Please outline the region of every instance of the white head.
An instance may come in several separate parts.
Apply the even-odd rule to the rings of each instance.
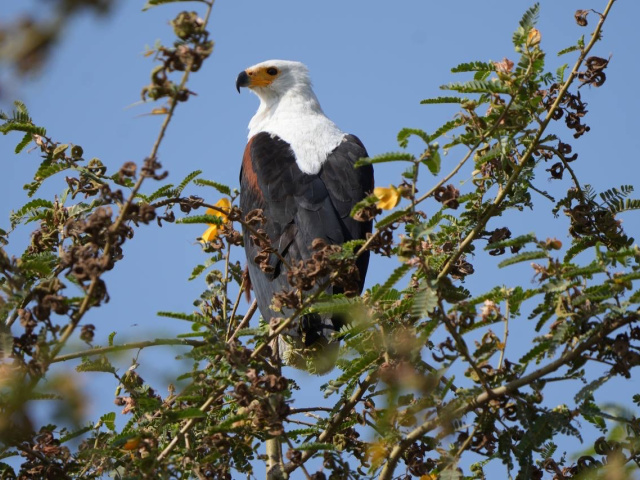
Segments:
[[[237,76],[236,87],[239,92],[241,87],[247,87],[257,94],[260,99],[268,103],[278,100],[288,94],[292,93],[304,96],[313,96],[309,74],[307,67],[301,62],[281,60],[268,60],[248,68]]]
[[[261,131],[276,135],[289,144],[296,157],[296,161],[303,172],[311,174],[317,173],[329,154],[343,139],[345,134],[330,120],[325,116],[313,91],[307,67],[299,61],[269,60],[246,69],[237,76],[236,87],[240,93],[240,87],[247,87],[260,98],[260,106],[249,124],[249,139]]]

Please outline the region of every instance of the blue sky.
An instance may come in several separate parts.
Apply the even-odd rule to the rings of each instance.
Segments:
[[[158,156],[175,184],[194,169],[204,170],[202,176],[237,188],[240,160],[246,141],[247,125],[258,104],[257,98],[244,90],[239,96],[233,87],[237,73],[249,66],[272,57],[306,62],[325,113],[344,130],[359,136],[371,155],[397,150],[396,134],[402,127],[417,127],[431,132],[456,112],[447,106],[420,106],[421,99],[440,95],[439,85],[467,78],[450,74],[450,68],[464,61],[516,59],[510,39],[520,17],[532,2],[507,0],[457,0],[441,2],[423,0],[383,1],[218,0],[214,8],[210,30],[216,43],[214,53],[188,85],[199,95],[180,107]],[[171,42],[170,20],[181,10],[201,8],[197,3],[158,7],[142,13],[143,0],[121,1],[109,17],[80,16],[71,23],[42,74],[25,81],[4,82],[0,108],[7,110],[15,97],[25,101],[33,117],[57,141],[82,145],[86,158],[99,157],[114,173],[124,161],[141,161],[150,151],[162,119],[144,115],[154,106],[137,104],[154,63],[141,54],[158,39]],[[189,327],[154,315],[157,310],[192,311],[192,302],[205,286],[201,281],[186,282],[193,266],[206,260],[195,240],[202,227],[167,224],[161,229],[154,225],[141,227],[125,248],[125,258],[107,278],[111,302],[90,314],[86,321],[97,325],[96,343],[104,344],[107,335],[117,329],[119,341],[150,339],[183,331]],[[555,129],[580,155],[575,167],[581,181],[600,190],[638,181],[640,173],[636,150],[638,145],[637,93],[632,90],[639,76],[637,24],[640,2],[618,1],[604,29],[604,38],[592,54],[612,58],[604,87],[581,89],[589,111],[585,121],[592,131],[575,141],[566,129]],[[597,18],[591,13],[589,27],[580,29],[572,18],[576,9],[604,9],[605,0],[543,0],[539,25],[550,71],[576,57],[555,57],[555,52],[574,43],[580,35],[588,35]],[[37,153],[13,155],[18,136],[0,137],[0,156],[4,173],[0,178],[0,228],[7,228],[9,212],[28,201],[22,186],[30,180],[40,160]],[[542,238],[555,235],[566,244],[570,243],[564,219],[554,220],[548,213],[554,205],[540,197],[534,198],[539,210],[506,217],[514,235],[535,231]],[[141,376],[156,382],[159,391],[180,369],[173,350],[165,348],[140,354]],[[79,378],[93,399],[86,412],[88,421],[106,411],[115,409],[110,400],[116,384],[110,380],[99,385],[88,378]],[[476,272],[466,285],[478,293],[496,278],[495,259],[482,254],[473,260]],[[526,267],[499,273],[506,283],[531,284],[533,273]],[[47,13],[41,2],[31,0],[3,5],[4,19],[37,5],[42,15]],[[367,285],[380,281],[395,262],[373,258]],[[392,165],[376,168],[377,186],[399,181],[401,168]],[[550,183],[541,171],[536,186],[558,196],[569,187],[568,181]],[[10,252],[19,254],[28,241],[29,229],[19,229],[12,238]],[[637,212],[623,216],[627,233],[638,238],[640,222]],[[296,373],[299,383],[309,385],[310,396],[301,402],[312,402],[320,381]],[[63,177],[46,185],[38,195],[46,198],[63,190]],[[522,348],[513,332],[506,357],[518,358]],[[445,173],[457,163],[460,156],[454,151],[442,159]],[[420,186],[423,191],[435,183],[436,178],[423,176]],[[133,352],[120,358],[118,365],[124,369],[129,365]],[[193,188],[190,193],[205,195],[213,191]],[[629,391],[629,385],[619,381],[620,388]],[[148,192],[158,187],[147,181]],[[83,347],[77,342],[68,351]]]

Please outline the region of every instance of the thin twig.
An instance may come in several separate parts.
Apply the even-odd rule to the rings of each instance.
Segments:
[[[160,461],[170,453],[178,442],[186,432],[188,432],[192,425],[199,419],[195,418],[190,418],[185,424],[158,456],[156,460]],[[203,403],[199,409],[200,411],[205,412],[208,407],[218,398],[219,394],[216,392],[208,397],[206,401]]]
[[[240,331],[248,324],[257,309],[257,301],[254,299],[242,320],[238,325],[235,330],[231,336],[227,341],[227,343],[232,342]]]
[[[470,365],[487,391],[489,391],[490,387],[483,371],[479,368],[477,364],[470,354],[466,343],[453,324],[447,315],[442,299],[439,299],[439,307],[442,314],[442,319],[448,332],[452,335],[460,353]]]
[[[50,363],[57,363],[79,358],[88,357],[128,350],[137,349],[141,349],[154,346],[168,345],[166,346],[177,345],[197,347],[205,344],[205,342],[197,340],[175,338],[173,339],[158,339],[104,347],[99,347],[68,354],[58,356],[52,359]]]
[[[229,337],[231,333],[231,329],[233,328],[234,320],[240,301],[241,297],[246,285],[246,280],[247,279],[243,278],[239,289],[237,297],[235,302],[230,316],[228,320],[228,325],[226,335],[226,342],[228,342]]]
[[[331,438],[348,415],[365,394],[369,388],[377,382],[377,370],[369,373],[365,379],[360,383],[354,392],[349,398],[345,400],[339,411],[335,413],[328,422],[325,429],[318,437],[318,442],[323,443]],[[315,452],[306,449],[302,454],[300,462],[295,464],[289,463],[285,465],[285,472],[290,473],[303,464],[313,456]]]
[[[509,298],[507,298],[505,302],[505,311],[503,323],[504,323],[504,331],[502,345],[498,366],[498,370],[501,370],[503,362],[506,349],[508,336],[509,332]]]

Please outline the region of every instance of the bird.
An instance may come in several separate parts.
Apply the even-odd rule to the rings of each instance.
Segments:
[[[235,89],[247,88],[259,97],[260,105],[249,123],[248,141],[243,154],[240,176],[240,208],[244,215],[257,210],[262,210],[264,222],[262,226],[270,241],[273,250],[266,261],[268,268],[261,268],[261,260],[257,258],[262,249],[247,225],[243,223],[243,237],[250,285],[256,297],[258,308],[265,322],[291,315],[292,309],[284,308],[278,313],[270,306],[276,293],[294,291],[287,278],[287,268],[310,258],[313,253],[312,245],[318,238],[326,245],[339,245],[352,240],[365,239],[372,228],[371,221],[357,221],[349,215],[355,205],[371,194],[374,184],[373,166],[367,165],[355,168],[354,163],[368,155],[363,143],[355,136],[344,132],[325,115],[313,90],[308,69],[301,61],[269,60],[243,70],[237,77]],[[289,327],[279,345],[284,363],[316,373],[324,373],[333,367],[339,343],[336,338],[346,319],[336,315],[307,314],[302,316]],[[358,294],[362,292],[369,261],[368,252],[364,252],[357,258]],[[329,294],[343,293],[339,287],[329,286],[325,291]]]

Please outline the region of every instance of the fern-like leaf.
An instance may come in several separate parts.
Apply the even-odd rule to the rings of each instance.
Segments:
[[[196,215],[183,218],[176,220],[176,223],[185,224],[203,224],[216,225],[220,226],[224,223],[224,219],[213,215]]]
[[[379,353],[374,350],[370,350],[361,357],[349,363],[343,373],[336,379],[328,382],[325,388],[325,398],[336,392],[345,384],[359,377],[364,372],[369,369],[372,365],[376,363],[379,357]]]
[[[593,238],[589,237],[585,237],[574,241],[573,245],[569,248],[565,254],[564,258],[564,262],[569,262],[579,254],[588,249],[594,246],[596,242]]]
[[[546,352],[551,349],[553,345],[550,341],[546,340],[540,343],[533,348],[523,356],[520,358],[519,363],[522,365],[526,365],[531,361],[535,359],[539,358]]]
[[[561,56],[572,52],[581,50],[581,47],[578,45],[575,45],[568,47],[561,50],[556,54],[559,56]]]
[[[97,358],[92,360],[87,357],[84,357],[81,364],[76,367],[76,371],[81,372],[98,372],[115,373],[116,371],[115,367],[110,363],[106,356],[101,356]]]
[[[174,196],[180,195],[173,190],[173,184],[168,184],[161,187],[157,190],[145,198],[146,203],[150,203],[160,198]]]
[[[462,120],[458,118],[448,121],[437,129],[436,130],[431,137],[432,141],[438,138],[452,130],[459,127],[463,124]]]
[[[442,89],[456,91],[463,93],[489,93],[508,94],[509,90],[503,83],[496,79],[494,81],[480,80],[474,80],[462,83],[460,82],[451,83],[440,87]]]
[[[193,183],[198,186],[208,186],[213,188],[224,195],[231,196],[231,191],[230,187],[220,183],[213,181],[204,179],[196,178]]]
[[[380,221],[376,223],[376,229],[380,229],[389,225],[393,223],[401,218],[407,214],[407,209],[403,209],[398,211],[394,212],[380,220]]]
[[[522,235],[517,237],[496,242],[488,244],[485,248],[486,251],[491,250],[499,248],[522,247],[527,244],[537,242],[537,238],[533,232],[528,234]]]
[[[397,140],[401,148],[405,148],[408,146],[409,138],[411,135],[417,136],[423,140],[427,144],[429,143],[430,139],[429,135],[424,131],[420,129],[414,128],[404,128],[397,134]]]
[[[198,314],[187,314],[176,312],[160,311],[156,313],[158,316],[163,317],[182,320],[195,323],[206,323],[206,319],[202,316]]]
[[[530,251],[528,252],[524,252],[504,260],[498,264],[499,269],[500,268],[522,262],[527,261],[539,259],[543,259],[548,257],[547,253],[543,251]]]
[[[451,73],[469,72],[474,71],[495,71],[496,69],[493,63],[484,62],[480,61],[473,61],[471,62],[462,63],[451,69]]]
[[[354,167],[358,168],[357,167],[374,164],[401,161],[415,162],[415,156],[409,153],[405,152],[391,152],[387,153],[368,158],[362,158],[355,162]]]
[[[185,187],[198,176],[203,172],[200,170],[195,170],[187,175],[177,187],[176,187],[174,195],[176,196],[180,196]]]
[[[420,104],[461,104],[465,103],[469,101],[469,99],[463,97],[447,96],[443,96],[439,97],[431,98],[421,100]]]
[[[23,206],[17,211],[10,214],[10,220],[13,229],[18,224],[22,222],[26,217],[30,217],[40,213],[41,209],[53,209],[53,203],[47,200],[41,199],[33,199]]]
[[[18,154],[31,142],[33,137],[30,133],[25,133],[25,134],[22,139],[17,145],[15,148],[15,153]]]
[[[396,268],[388,278],[383,285],[382,285],[374,291],[372,292],[371,300],[374,302],[380,300],[411,268],[411,266],[407,264],[403,264]]]
[[[415,319],[420,319],[426,317],[438,307],[438,295],[434,290],[424,283],[419,288],[413,298],[412,315]]]

